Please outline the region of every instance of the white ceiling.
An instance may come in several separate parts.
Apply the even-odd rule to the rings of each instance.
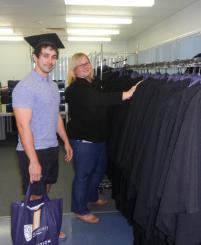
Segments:
[[[120,35],[112,37],[112,40],[119,41],[127,40],[146,29],[158,23],[181,10],[196,1],[194,0],[155,0],[155,4],[154,7],[148,8],[114,7],[100,7],[78,6],[65,6],[64,0],[0,0],[0,26],[10,26],[14,27],[15,32],[20,33],[25,36],[49,32],[55,32],[60,36],[62,40],[66,40],[67,34],[64,32],[67,25],[65,21],[66,14],[91,14],[117,16],[115,15],[126,16],[133,16],[133,24],[129,25],[109,26],[107,28],[118,27],[120,30]],[[91,26],[78,25],[68,24],[68,27],[89,27]],[[92,24],[91,27],[95,27]],[[106,27],[105,25],[100,27]]]

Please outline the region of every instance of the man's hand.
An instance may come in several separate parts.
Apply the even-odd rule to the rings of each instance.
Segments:
[[[29,168],[30,182],[33,183],[35,181],[39,181],[41,179],[42,175],[41,176],[42,170],[40,163],[37,161],[30,161]]]
[[[67,142],[64,146],[66,154],[64,158],[66,162],[67,161],[70,161],[72,159],[73,155],[73,150],[70,144],[68,143]]]

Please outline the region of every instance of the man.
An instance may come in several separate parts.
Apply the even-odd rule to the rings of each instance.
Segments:
[[[16,120],[19,136],[17,151],[19,158],[20,171],[21,171],[23,183],[23,190],[24,195],[30,182],[32,185],[31,200],[39,199],[46,188],[47,193],[50,189],[50,185],[57,181],[58,173],[58,146],[57,133],[63,141],[66,153],[65,158],[66,162],[72,159],[73,152],[68,139],[61,115],[59,111],[60,98],[57,85],[50,79],[49,74],[54,68],[58,57],[58,48],[65,48],[56,34],[43,34],[35,36],[27,37],[24,39],[34,48],[33,57],[35,64],[34,70],[23,80],[18,83],[13,92],[13,108]],[[65,234],[61,231],[60,238],[64,238]]]

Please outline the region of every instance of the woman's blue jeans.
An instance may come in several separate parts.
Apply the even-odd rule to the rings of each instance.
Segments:
[[[71,140],[71,145],[73,149],[73,156],[74,172],[75,172],[72,189],[72,197],[71,208],[72,212],[83,215],[89,213],[89,210],[87,206],[88,202],[94,202],[98,200],[98,187],[100,182],[101,182],[104,175],[107,163],[106,151],[106,147],[105,143],[92,143],[84,141],[78,140]]]

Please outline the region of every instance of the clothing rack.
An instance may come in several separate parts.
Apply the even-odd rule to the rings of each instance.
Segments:
[[[168,69],[175,68],[175,66],[179,70],[183,68],[196,67],[201,67],[201,58],[199,57],[197,58],[188,59],[182,60],[177,60],[169,62],[156,62],[144,64],[126,65],[125,67],[129,69],[142,70],[147,71],[155,69],[156,71],[158,68],[159,72],[161,69],[167,70]]]
[[[113,63],[115,67],[115,68],[119,68],[125,66],[126,64],[127,58],[123,58],[125,59],[121,59],[117,61],[113,62]]]
[[[92,64],[94,68],[94,74],[97,75],[97,72],[100,67],[100,78],[102,81],[103,67],[104,66],[108,66],[112,68],[120,68],[126,66],[127,61],[128,59],[128,55],[134,55],[135,53],[120,52],[116,53],[108,53],[103,51],[103,45],[101,44],[100,48],[100,52],[96,52],[90,53],[88,55]]]
[[[200,107],[201,87],[200,82],[192,83],[189,76],[176,83],[162,78],[163,76],[154,77],[150,79],[146,79],[138,88],[133,98],[126,107],[121,106],[118,111],[113,112],[111,127],[110,149],[109,153],[111,170],[110,170],[113,188],[113,198],[115,199],[118,210],[127,218],[130,223],[134,225],[135,244],[138,245],[165,245],[169,244],[186,245],[199,244],[194,242],[196,229],[193,225],[200,227],[200,213],[201,208],[197,208],[198,211],[181,211],[181,208],[189,208],[184,202],[193,203],[198,194],[192,195],[193,192],[199,191],[198,184],[189,185],[189,192],[186,187],[190,182],[190,171],[195,169],[195,176],[198,168],[193,168],[194,164],[199,166],[199,160],[194,151],[198,145],[197,152],[199,157],[199,143],[196,138],[200,139],[199,134]],[[157,67],[161,68],[184,67],[201,67],[201,63],[199,59],[191,59],[187,60],[178,60],[171,62],[164,62],[148,64],[141,66],[144,68],[153,68]],[[197,180],[199,181],[199,177],[191,177],[192,183]],[[188,243],[188,239],[194,241]],[[194,141],[192,135],[196,136]],[[118,122],[114,126],[113,122]],[[188,158],[192,155],[192,160]],[[186,76],[181,75],[182,78]],[[189,147],[187,151],[187,144]],[[185,198],[181,197],[183,194]]]

